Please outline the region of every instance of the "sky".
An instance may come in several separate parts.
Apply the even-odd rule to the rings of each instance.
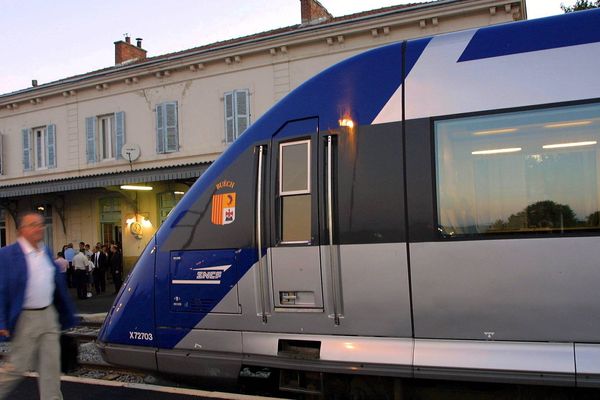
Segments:
[[[179,51],[223,40],[234,38],[300,23],[300,0],[178,0],[170,1],[142,0],[0,0],[0,26],[3,34],[0,43],[0,95],[30,87],[33,79],[42,84],[108,67],[114,65],[114,41],[124,40],[124,34],[128,33],[132,38],[132,44],[139,37],[143,38],[142,47],[148,51],[148,57]],[[410,2],[422,2],[422,0],[319,0],[334,17]],[[559,4],[572,5],[576,0],[527,0],[528,19],[563,13]]]

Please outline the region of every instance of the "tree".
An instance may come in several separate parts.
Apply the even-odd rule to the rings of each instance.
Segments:
[[[562,2],[560,6],[562,10],[566,13],[594,8],[599,8],[600,6],[600,0],[592,1],[594,0],[577,0],[573,6],[566,6]]]
[[[569,205],[560,204],[550,200],[545,200],[531,204],[521,211],[515,214],[509,216],[507,221],[498,220],[491,224],[490,231],[501,231],[506,230],[513,231],[533,229],[555,229],[572,228],[578,225],[576,215]]]
[[[587,226],[596,227],[600,225],[600,211],[596,211],[588,216],[586,220],[587,222]]]

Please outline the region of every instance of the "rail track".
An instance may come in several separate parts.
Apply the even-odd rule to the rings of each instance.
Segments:
[[[526,385],[503,384],[474,382],[453,382],[429,380],[408,380],[402,382],[390,399],[459,399],[463,400],[498,399],[513,399],[517,400],[542,399],[552,399],[561,400],[565,399],[590,400],[600,398],[600,391],[582,388],[549,387]],[[116,367],[103,361],[96,347],[95,343],[101,324],[84,322],[81,325],[63,333],[77,340],[79,351],[77,366],[66,374],[76,377],[98,379],[117,382],[154,384],[182,388],[205,389],[186,380],[182,381],[154,374],[147,371]],[[283,393],[275,389],[269,389],[262,387],[260,381],[257,386],[249,385],[242,387],[241,393],[269,396],[283,396],[293,398],[317,399],[325,397],[307,394]],[[0,363],[6,354],[8,349],[7,344],[0,344]],[[352,399],[367,399],[372,398],[367,394],[356,393]],[[341,399],[346,397],[337,397]]]

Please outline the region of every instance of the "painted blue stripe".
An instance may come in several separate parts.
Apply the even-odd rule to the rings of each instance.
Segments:
[[[550,49],[600,42],[600,9],[584,11],[564,15],[490,27],[478,30],[457,62],[462,62]]]

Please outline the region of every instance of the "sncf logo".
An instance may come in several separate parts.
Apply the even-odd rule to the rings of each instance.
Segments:
[[[219,266],[196,268],[192,268],[192,271],[196,271],[196,281],[199,283],[220,284],[222,275],[225,272],[232,266],[230,265],[222,265],[224,266]]]

